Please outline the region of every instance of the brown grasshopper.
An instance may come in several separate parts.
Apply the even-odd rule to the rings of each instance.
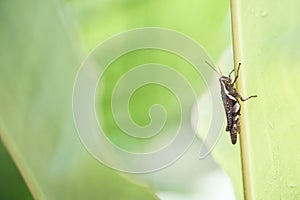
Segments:
[[[238,99],[239,99],[244,102],[253,97],[257,97],[257,95],[252,95],[246,98],[244,98],[238,93],[236,89],[235,84],[239,76],[239,72],[241,64],[242,63],[239,63],[237,71],[237,75],[235,77],[233,81],[232,82],[231,75],[234,71],[234,69],[229,73],[228,77],[223,75],[222,74],[220,69],[218,67],[219,71],[219,72],[210,64],[206,61],[205,62],[219,75],[220,75],[219,81],[221,86],[221,95],[226,114],[227,120],[226,132],[230,131],[231,140],[232,144],[236,144],[237,138],[237,133],[240,133],[240,121],[239,119],[241,107],[239,102]]]

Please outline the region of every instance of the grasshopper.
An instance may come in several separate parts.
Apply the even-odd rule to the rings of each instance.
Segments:
[[[240,117],[241,106],[238,100],[239,99],[244,102],[251,98],[256,97],[258,96],[256,95],[252,95],[246,98],[243,98],[237,91],[235,85],[236,81],[238,80],[241,63],[239,63],[237,71],[237,75],[235,77],[233,81],[232,82],[231,75],[234,71],[234,69],[230,72],[228,76],[223,76],[219,67],[219,71],[218,71],[210,64],[206,61],[205,62],[220,76],[219,80],[221,88],[221,95],[224,107],[226,113],[227,121],[226,132],[230,131],[231,140],[232,144],[236,144],[237,138],[237,133],[240,133],[240,122],[239,115]]]

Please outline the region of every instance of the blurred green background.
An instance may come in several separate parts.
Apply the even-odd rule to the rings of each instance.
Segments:
[[[83,147],[76,132],[72,114],[72,89],[77,70],[88,53],[100,43],[118,33],[135,28],[148,27],[161,27],[173,29],[192,37],[210,52],[210,56],[217,59],[230,43],[229,2],[219,1],[159,1],[151,0],[141,1],[129,0],[97,1],[93,0],[81,1],[35,1],[17,2],[2,0],[0,4],[1,33],[0,38],[1,42],[0,101],[1,117],[0,115],[1,138],[3,142],[1,157],[0,199],[158,199],[190,199],[214,195],[209,186],[218,183],[228,189],[227,195],[233,197],[233,189],[227,176],[210,157],[202,161],[198,161],[199,141],[175,164],[168,168],[152,174],[138,175],[121,174],[98,163]],[[202,81],[188,63],[179,57],[162,51],[146,50],[131,53],[114,63],[107,71],[103,80],[107,87],[101,93],[104,97],[98,104],[100,115],[106,116],[105,126],[113,143],[130,150],[148,148],[138,141],[126,139],[120,133],[109,112],[109,97],[112,88],[121,75],[136,65],[152,62],[166,64],[181,72],[193,85],[199,96],[204,92]],[[138,124],[144,125],[150,122],[146,113],[149,106],[154,103],[162,103],[169,113],[167,125],[171,127],[178,119],[178,106],[173,95],[163,88],[150,85],[135,93],[130,103],[130,112]],[[27,184],[21,179],[20,171]],[[209,185],[204,180],[211,180]],[[115,67],[119,65],[127,67]]]
[[[231,146],[228,134],[222,134],[211,156],[198,161],[199,148],[201,141],[197,140],[184,156],[171,166],[154,173],[140,175],[122,174],[102,165],[89,154],[81,143],[76,131],[72,114],[72,90],[77,71],[85,57],[100,43],[114,35],[127,30],[144,27],[161,27],[176,30],[194,39],[206,49],[212,59],[219,62],[224,73],[229,72],[232,67],[232,55],[229,1],[213,0],[191,0],[187,1],[173,0],[160,1],[156,0],[88,0],[84,1],[74,0],[17,1],[1,0],[0,5],[0,193],[0,199],[130,199],[163,199],[167,200],[196,199],[243,199],[243,190],[241,164],[239,145]],[[264,1],[256,0],[251,1],[243,0],[238,5],[239,26],[241,37],[241,59],[244,66],[239,84],[240,92],[246,96],[251,93],[258,94],[259,98],[248,103],[243,108],[244,132],[243,139],[246,143],[248,165],[243,175],[249,177],[251,189],[249,193],[256,199],[299,199],[299,167],[300,162],[299,139],[299,86],[298,82],[299,66],[299,47],[298,43],[299,23],[298,10],[300,3],[296,0],[289,0],[283,3],[269,0]],[[208,95],[201,85],[202,81],[196,76],[191,66],[179,57],[162,51],[145,50],[130,53],[114,63],[107,72],[103,80],[107,86],[97,101],[98,116],[106,116],[105,127],[109,133],[108,137],[117,144],[129,150],[149,148],[145,145],[123,137],[113,121],[109,110],[110,94],[113,86],[121,75],[136,65],[153,62],[166,64],[181,72],[191,82],[200,99]],[[147,86],[133,95],[129,109],[134,120],[142,126],[150,122],[146,114],[148,106],[158,102],[164,105],[170,116],[168,124],[171,128],[176,122],[178,112],[176,102],[171,93],[160,87]],[[121,68],[116,66],[129,66]]]

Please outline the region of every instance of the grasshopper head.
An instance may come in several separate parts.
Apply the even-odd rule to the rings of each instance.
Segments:
[[[232,81],[231,78],[225,76],[221,76],[219,79],[219,80],[221,84],[230,85]]]

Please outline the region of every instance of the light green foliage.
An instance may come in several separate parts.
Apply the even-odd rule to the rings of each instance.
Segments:
[[[243,96],[253,94],[257,94],[258,98],[250,100],[243,104],[242,111],[243,124],[242,125],[242,138],[244,145],[242,158],[245,162],[243,174],[245,179],[246,197],[254,199],[300,199],[299,185],[300,181],[300,149],[299,147],[300,139],[299,135],[300,129],[299,117],[300,113],[299,105],[300,99],[300,87],[299,83],[300,65],[299,57],[300,53],[299,39],[300,27],[300,18],[298,17],[300,2],[295,0],[290,0],[283,2],[267,0],[263,1],[258,0],[250,1],[245,0],[243,1],[238,1],[238,8],[239,24],[234,24],[239,27],[240,39],[240,51],[242,65],[240,81],[238,86]],[[227,154],[229,148],[237,148],[228,145],[225,149],[221,150],[217,147],[215,154],[219,161],[224,166],[231,177],[236,177],[238,172],[234,165],[240,161],[239,156],[232,159],[231,155]],[[240,181],[232,179],[236,189],[237,195],[241,197],[241,186],[237,187],[240,183]],[[228,161],[231,163],[228,167]]]
[[[134,28],[148,26],[160,26],[177,30],[186,34],[195,39],[211,52],[212,57],[217,58],[230,42],[230,30],[228,24],[228,2],[220,1],[201,1],[195,0],[187,2],[181,1],[136,1],[130,0],[120,1],[38,1],[30,0],[16,3],[12,1],[4,0],[0,2],[0,126],[1,138],[29,187],[35,198],[42,199],[157,199],[148,187],[135,183],[98,163],[83,147],[76,132],[72,116],[72,89],[77,70],[87,53],[84,48],[91,50],[99,43],[117,33]],[[183,71],[188,77],[193,78],[193,71]],[[139,111],[131,107],[133,115],[140,116]],[[156,95],[159,100],[166,96]],[[139,99],[144,95],[136,94]],[[16,188],[11,188],[14,193]],[[123,141],[125,146],[129,145]]]
[[[299,116],[300,112],[299,104],[300,100],[300,86],[299,81],[300,67],[300,62],[299,58],[300,52],[299,40],[300,26],[300,20],[298,16],[298,9],[300,6],[300,2],[295,0],[290,0],[283,3],[269,1],[256,1],[252,2],[242,1],[240,5],[240,16],[242,43],[242,58],[245,63],[245,68],[243,80],[244,89],[243,93],[255,92],[260,97],[254,102],[247,104],[247,111],[248,115],[246,119],[248,122],[246,126],[248,136],[249,166],[249,176],[251,177],[253,197],[257,199],[291,199],[300,199],[299,185],[300,181],[300,150],[299,146],[300,140],[299,134],[300,130]]]
[[[75,129],[72,114],[72,94],[73,82],[82,58],[75,54],[79,50],[74,48],[77,41],[68,33],[72,31],[63,17],[61,8],[56,1],[30,1],[14,3],[10,1],[1,1],[0,6],[1,11],[0,58],[0,95],[0,110],[1,138],[8,149],[26,181],[34,197],[40,199],[157,199],[145,186],[138,185],[121,176],[114,171],[103,166],[89,155],[81,143]],[[16,190],[12,187],[10,192],[22,192]],[[0,175],[0,180],[4,181],[4,176]],[[6,160],[0,160],[1,165]]]

